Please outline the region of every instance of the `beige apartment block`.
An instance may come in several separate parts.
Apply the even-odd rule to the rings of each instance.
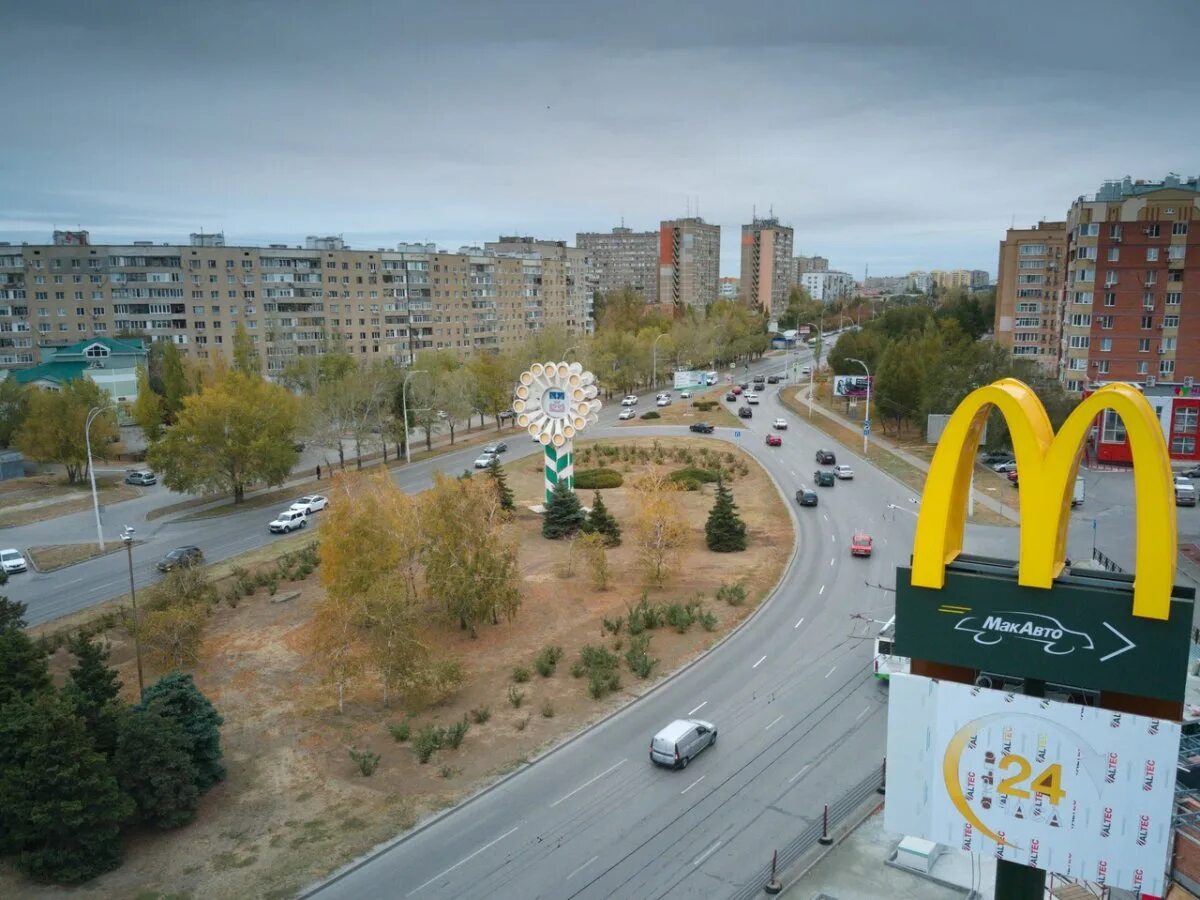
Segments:
[[[705,309],[719,297],[720,226],[706,223],[699,216],[662,221],[659,234],[659,278],[658,303],[672,307],[677,314],[688,308]]]
[[[594,331],[593,311],[595,294],[599,288],[599,272],[591,252],[585,249],[568,246],[565,241],[539,240],[530,236],[500,236],[497,242],[485,242],[485,250],[501,255],[516,255],[535,256],[560,261],[564,264],[567,283],[567,308],[566,327],[572,333],[589,334]]]
[[[1059,359],[1061,322],[1060,303],[1067,239],[1066,222],[1039,222],[1029,229],[1009,229],[1000,246],[995,309],[994,334],[997,344],[1008,349],[1013,356],[1031,360],[1050,373],[1056,373]]]
[[[743,301],[759,309],[770,319],[777,320],[786,310],[789,292],[795,281],[795,269],[793,255],[793,228],[781,226],[776,218],[754,218],[752,223],[742,226],[740,290]]]
[[[942,290],[958,288],[966,290],[974,290],[988,287],[989,281],[989,273],[982,270],[960,270],[947,271],[939,270],[934,270],[929,273],[935,286]]]
[[[647,304],[658,303],[658,269],[659,231],[637,232],[620,225],[609,232],[577,233],[576,246],[588,254],[595,269],[597,288],[601,293],[610,293],[629,288],[641,294]]]

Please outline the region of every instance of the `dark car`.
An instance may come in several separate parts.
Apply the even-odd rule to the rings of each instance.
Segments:
[[[736,402],[738,398],[737,399],[737,394],[733,392],[730,392],[725,395],[725,400],[729,402]]]
[[[710,424],[702,422],[694,423],[689,426],[689,430],[693,432],[705,434],[710,434],[714,432],[714,426]]]
[[[818,495],[811,489],[801,487],[796,492],[796,499],[800,506],[812,506],[814,507],[818,505]]]
[[[157,569],[161,572],[166,572],[179,567],[186,567],[202,563],[204,558],[202,551],[198,547],[192,546],[173,549],[157,563]]]
[[[740,383],[739,387],[744,391],[749,391],[751,386],[749,382],[743,382],[745,383]]]
[[[767,378],[763,375],[758,375],[754,377],[753,382],[756,387],[760,387],[765,384]]]
[[[753,409],[749,406],[741,406],[738,410],[738,415],[740,418],[747,419],[752,418],[753,414]]]
[[[984,464],[993,465],[1013,457],[1011,451],[988,451],[982,455],[981,460]]]
[[[814,483],[819,487],[832,487],[836,484],[836,480],[832,471],[828,470],[818,470],[814,472]]]
[[[769,384],[778,384],[781,380],[781,376],[773,374],[767,377],[766,382]]]
[[[833,452],[825,449],[819,449],[816,451],[815,458],[817,463],[823,465],[832,465],[836,464],[836,457]]]

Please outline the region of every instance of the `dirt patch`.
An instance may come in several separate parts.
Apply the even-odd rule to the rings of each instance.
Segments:
[[[37,570],[44,573],[53,571],[83,561],[123,550],[124,544],[118,541],[107,543],[102,551],[97,542],[74,544],[31,547],[26,551],[29,558]]]
[[[700,392],[694,393],[691,399],[681,399],[676,391],[672,395],[672,405],[665,407],[656,407],[653,400],[646,402],[645,408],[638,407],[639,418],[618,422],[620,426],[650,425],[688,425],[700,422],[705,422],[717,426],[737,427],[739,419],[725,407],[733,406],[724,402],[723,398],[727,389],[719,386]],[[713,402],[717,404],[712,410],[704,411],[696,409],[694,405],[696,400]],[[660,419],[641,420],[640,415],[651,410],[660,414]]]
[[[153,892],[221,898],[283,897],[410,826],[421,816],[447,806],[646,691],[658,680],[702,652],[752,612],[779,577],[795,542],[787,509],[769,477],[749,457],[730,449],[749,469],[731,484],[750,536],[750,549],[740,554],[712,554],[703,545],[703,526],[712,501],[712,488],[679,494],[679,504],[692,528],[677,576],[666,588],[649,593],[651,603],[687,602],[700,596],[717,621],[711,633],[697,624],[682,634],[665,627],[653,630],[649,653],[660,661],[648,680],[641,680],[621,661],[621,689],[600,702],[589,698],[586,680],[572,677],[571,668],[583,644],[601,644],[622,656],[630,637],[603,634],[602,619],[622,616],[642,595],[629,545],[611,551],[613,581],[605,592],[593,589],[580,560],[573,575],[563,577],[570,545],[540,538],[540,519],[525,508],[541,500],[543,472],[535,458],[505,466],[520,511],[509,528],[519,543],[524,602],[515,623],[483,628],[475,641],[455,628],[433,627],[426,637],[463,661],[469,676],[463,691],[432,710],[383,709],[376,685],[364,683],[349,693],[345,715],[337,715],[333,691],[319,685],[301,657],[302,637],[322,590],[316,577],[281,586],[280,592],[299,591],[288,603],[273,603],[264,589],[233,608],[221,604],[212,613],[195,679],[227,720],[222,733],[229,778],[203,799],[199,820],[179,832],[134,834],[123,867],[76,891],[83,896],[136,896]],[[426,725],[447,726],[486,708],[487,722],[473,722],[460,749],[438,751],[427,765],[419,764],[409,742],[394,741],[386,726],[408,721],[413,732]],[[615,442],[629,457],[608,462],[631,480],[644,471],[676,469],[678,461],[653,462],[656,446],[727,451],[710,439],[658,440],[632,437]],[[513,666],[533,667],[533,657],[546,645],[562,646],[564,654],[552,676],[512,685]],[[0,896],[51,897],[61,891],[30,884],[7,871],[0,873]],[[113,657],[127,688],[136,683],[130,643],[120,632],[113,632]],[[380,753],[380,767],[370,779],[357,774],[347,753],[350,746]],[[625,524],[633,504],[630,487],[604,491],[606,506]],[[715,588],[738,579],[746,585],[747,601],[738,608],[714,601]],[[508,701],[510,684],[524,693],[519,709]],[[52,661],[60,676],[68,663],[61,650]],[[257,564],[243,557],[237,563],[253,570],[271,557],[264,553]],[[273,557],[288,549],[284,538],[269,548]],[[580,442],[580,452],[603,442]]]
[[[92,502],[89,482],[69,486],[55,477],[39,476],[3,482],[5,489],[0,494],[0,528],[26,525],[90,509]],[[110,478],[97,478],[97,496],[100,504],[109,505],[142,496],[141,489]]]

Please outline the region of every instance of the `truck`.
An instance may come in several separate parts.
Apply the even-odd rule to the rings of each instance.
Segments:
[[[1077,506],[1083,504],[1085,497],[1085,482],[1083,476],[1077,476],[1075,480],[1073,496],[1072,497],[1072,506]]]

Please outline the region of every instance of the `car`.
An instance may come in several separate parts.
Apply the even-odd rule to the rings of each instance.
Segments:
[[[1006,477],[1011,484],[1015,486],[1019,486],[1018,473],[1016,469],[1014,469],[1007,473]]]
[[[322,495],[309,495],[300,498],[296,501],[292,503],[290,509],[293,511],[300,511],[308,515],[327,508],[329,504],[328,498]]]
[[[1009,458],[1002,462],[993,465],[992,467],[994,472],[1005,474],[1015,470],[1017,466],[1016,460],[1010,456]]]
[[[669,391],[659,392],[656,396],[656,400],[666,399],[670,399],[671,395]]]
[[[498,454],[506,452],[508,448],[505,442],[497,442],[485,446],[481,452],[485,454]]]
[[[731,392],[735,395],[742,395],[744,388],[740,385],[735,385],[731,388]]]
[[[755,405],[759,404],[759,398],[757,394],[753,393],[747,393],[744,398],[746,402],[750,404]]]
[[[850,550],[852,556],[861,557],[870,557],[872,553],[873,545],[872,537],[868,534],[863,532],[859,532],[854,534],[851,541]]]
[[[636,405],[638,401],[637,395],[627,395],[622,399],[621,404],[624,407],[631,407]]]
[[[670,406],[672,402],[669,397],[661,397],[656,400],[656,406],[663,407]]]
[[[811,374],[811,366],[803,366],[800,371],[801,375],[807,376]]]
[[[703,750],[715,744],[719,730],[713,723],[696,719],[680,719],[671,723],[656,734],[650,742],[649,759],[654,764],[679,769],[685,769],[691,759]]]
[[[772,427],[777,430],[788,430],[788,424],[786,420],[782,418],[776,418],[773,422]]]
[[[752,408],[748,406],[741,406],[738,410],[738,415],[740,418],[747,419],[752,418],[753,414]]]
[[[618,420],[628,420],[633,419],[637,416],[635,410],[628,408],[622,410],[618,416]]]
[[[738,398],[736,393],[730,391],[725,396],[725,400],[728,402],[736,402]]]
[[[474,466],[477,469],[489,468],[494,460],[498,460],[498,455],[496,454],[485,452],[475,459]]]
[[[776,447],[783,445],[782,437],[776,434],[770,433],[766,435],[765,441],[767,446]]]
[[[1200,477],[1200,465],[1191,469],[1178,473],[1188,478],[1195,478]]]
[[[751,387],[750,383],[746,382],[742,382],[739,386],[743,391],[750,391]]]
[[[1174,485],[1191,485],[1192,483],[1190,476],[1178,473],[1173,476]]]
[[[710,434],[714,432],[714,426],[708,423],[702,422],[690,424],[689,430],[693,432],[705,434]]]
[[[177,568],[187,567],[203,563],[204,557],[202,551],[197,546],[186,546],[170,550],[155,566],[161,572],[167,572]]]
[[[836,478],[840,480],[852,480],[854,477],[854,471],[849,465],[834,465],[833,472]]]
[[[21,552],[13,547],[9,549],[0,550],[0,567],[5,575],[27,571],[27,563],[25,558]]]
[[[814,484],[819,487],[831,487],[835,485],[836,481],[832,471],[828,470],[816,470],[813,476]]]
[[[692,392],[687,390],[682,390],[680,394],[681,399],[690,399],[692,396]]]
[[[157,479],[154,473],[148,470],[130,470],[126,475],[124,480],[126,484],[135,485],[153,485],[157,483]]]
[[[815,491],[805,487],[802,487],[796,490],[796,499],[800,506],[812,506],[814,507],[818,505],[818,496]]]
[[[1008,451],[988,451],[982,455],[981,460],[985,465],[992,465],[1009,460],[1013,458],[1013,454]]]
[[[1197,505],[1197,494],[1194,485],[1176,483],[1174,487],[1174,492],[1177,506],[1184,506],[1193,507]]]
[[[762,375],[756,375],[753,379],[753,383],[756,389],[761,389],[766,381],[766,376]]]
[[[768,376],[766,380],[767,384],[777,384],[781,382],[781,376],[774,374]]]
[[[269,524],[270,533],[287,533],[307,527],[308,519],[306,513],[302,510],[289,509],[281,512]]]
[[[831,465],[836,464],[836,458],[834,452],[824,449],[819,449],[816,451],[815,458],[817,463],[823,465]]]

